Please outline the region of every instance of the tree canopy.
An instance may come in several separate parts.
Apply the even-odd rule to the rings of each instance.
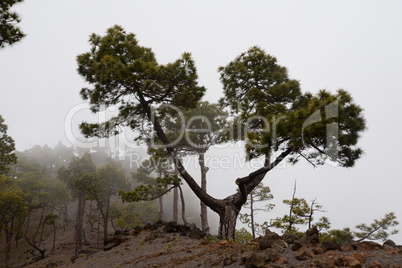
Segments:
[[[9,166],[16,163],[17,159],[17,158],[14,152],[15,150],[15,144],[13,138],[7,135],[8,126],[6,125],[4,120],[2,116],[0,114],[0,174],[2,174],[9,170]]]
[[[0,3],[0,49],[5,47],[7,45],[11,45],[21,40],[25,35],[16,25],[20,22],[20,18],[18,14],[9,10],[14,4],[24,1],[22,0],[2,0]]]
[[[300,155],[315,164],[323,164],[328,157],[342,166],[352,167],[363,151],[356,146],[360,134],[365,128],[365,121],[362,114],[362,108],[355,104],[350,94],[343,90],[338,90],[337,94],[332,94],[324,90],[319,91],[316,95],[309,93],[302,94],[300,89],[299,82],[288,77],[287,69],[277,64],[277,59],[258,47],[253,47],[222,68],[219,68],[225,96],[219,101],[223,106],[228,107],[235,118],[239,135],[233,137],[239,139],[246,139],[246,148],[249,159],[265,155],[268,161],[275,152],[287,151],[287,155],[292,154],[295,161]]]

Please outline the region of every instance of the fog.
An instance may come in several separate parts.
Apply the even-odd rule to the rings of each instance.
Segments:
[[[394,0],[384,1],[254,1],[205,1],[196,3],[185,1],[132,1],[124,0],[112,3],[108,1],[45,0],[40,1],[26,1],[15,8],[22,17],[21,27],[27,35],[19,44],[0,50],[0,112],[9,128],[8,134],[15,139],[17,149],[22,151],[38,144],[53,147],[60,141],[67,145],[86,147],[109,146],[121,148],[120,158],[130,157],[123,149],[131,148],[145,153],[145,148],[133,141],[133,133],[125,132],[118,138],[107,141],[87,141],[79,133],[77,125],[84,120],[93,121],[106,115],[92,115],[79,96],[80,88],[87,86],[77,74],[76,56],[89,50],[88,37],[91,33],[103,34],[108,27],[118,24],[136,35],[141,45],[152,47],[160,63],[172,62],[185,51],[191,52],[198,68],[200,84],[207,87],[205,100],[216,102],[223,95],[217,68],[225,65],[252,46],[257,45],[278,59],[279,64],[288,68],[290,77],[299,80],[303,92],[324,89],[334,92],[340,88],[349,91],[357,104],[363,107],[368,128],[359,142],[365,153],[353,168],[348,169],[330,165],[315,168],[303,160],[294,166],[286,162],[267,174],[263,184],[271,188],[276,206],[272,212],[258,215],[259,222],[283,215],[287,209],[280,202],[291,197],[294,183],[297,179],[297,196],[311,202],[315,197],[327,212],[319,215],[328,217],[334,228],[353,227],[361,222],[369,223],[393,211],[400,220],[402,216],[402,183],[399,168],[399,142],[402,132],[399,116],[400,112],[402,60],[402,15],[402,2]],[[223,198],[236,192],[234,180],[255,170],[255,166],[236,161],[244,158],[244,150],[241,144],[233,144],[224,148],[211,148],[206,155],[210,159],[228,159],[231,164],[211,167],[208,173],[208,192],[214,197]],[[199,169],[189,160],[189,172],[198,180]],[[185,191],[186,198],[197,207],[198,201],[190,191]],[[398,244],[402,244],[402,233],[391,237]],[[218,221],[211,218],[211,227]]]

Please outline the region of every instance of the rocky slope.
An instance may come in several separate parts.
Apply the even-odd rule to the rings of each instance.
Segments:
[[[318,232],[310,232],[305,240],[292,235],[281,236],[268,230],[265,236],[245,245],[218,239],[210,236],[204,236],[202,232],[194,226],[190,227],[182,226],[171,223],[164,223],[160,222],[154,225],[149,225],[144,228],[138,228],[131,232],[119,233],[115,234],[114,239],[102,250],[93,250],[89,244],[78,258],[70,258],[75,245],[71,242],[58,245],[58,251],[63,250],[64,254],[54,254],[45,259],[33,263],[22,265],[28,267],[97,267],[101,268],[124,267],[262,267],[315,267],[319,268],[342,267],[402,267],[402,247],[395,245],[391,240],[383,245],[372,242],[351,242],[343,244],[329,243],[318,243]]]

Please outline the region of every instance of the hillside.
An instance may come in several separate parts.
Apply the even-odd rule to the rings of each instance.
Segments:
[[[35,257],[30,258],[25,264],[21,263],[14,267],[97,267],[101,268],[122,267],[227,267],[334,267],[402,267],[402,246],[398,246],[389,241],[383,245],[372,242],[352,242],[344,244],[328,243],[317,243],[315,234],[303,240],[291,235],[280,236],[275,233],[268,231],[266,235],[246,245],[220,240],[210,236],[203,236],[202,232],[194,226],[187,227],[170,223],[157,222],[157,224],[151,225],[128,232],[115,234],[114,239],[102,250],[97,250],[96,245],[88,244],[78,258],[73,258],[74,242],[61,239],[56,250],[43,260],[32,262]]]

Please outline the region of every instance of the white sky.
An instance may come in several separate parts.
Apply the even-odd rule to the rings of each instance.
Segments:
[[[282,199],[291,197],[294,179],[298,182],[298,196],[311,200],[316,197],[329,213],[321,214],[330,218],[334,228],[351,227],[362,222],[368,223],[392,210],[402,220],[401,173],[399,169],[402,129],[400,115],[402,60],[402,2],[398,0],[392,1],[232,1],[144,1],[120,0],[116,1],[94,0],[27,0],[16,7],[22,18],[21,27],[27,35],[20,43],[0,51],[0,113],[5,119],[18,150],[28,149],[36,144],[54,146],[60,139],[66,144],[65,119],[68,112],[82,102],[79,92],[84,83],[77,73],[76,56],[89,50],[88,35],[94,32],[102,35],[108,27],[118,24],[137,35],[141,45],[151,47],[162,64],[175,60],[185,51],[192,53],[197,65],[201,84],[208,88],[206,99],[215,103],[222,95],[217,68],[224,65],[252,46],[257,45],[276,57],[280,64],[287,67],[292,78],[300,80],[303,91],[315,92],[321,88],[333,91],[342,88],[350,92],[357,103],[365,109],[368,129],[359,143],[366,153],[353,170],[326,166],[314,169],[306,164],[299,164],[294,167],[286,166],[269,174],[263,182],[270,187],[276,198],[274,202],[278,204]],[[234,179],[250,170],[240,169],[233,173],[229,170],[212,169],[209,174],[209,191],[220,198],[234,192]],[[224,151],[212,150],[209,155],[231,155],[240,150]],[[84,112],[75,114],[74,125],[88,116]],[[276,210],[265,219],[284,213],[279,204]],[[402,244],[402,234],[393,237],[396,243]]]

